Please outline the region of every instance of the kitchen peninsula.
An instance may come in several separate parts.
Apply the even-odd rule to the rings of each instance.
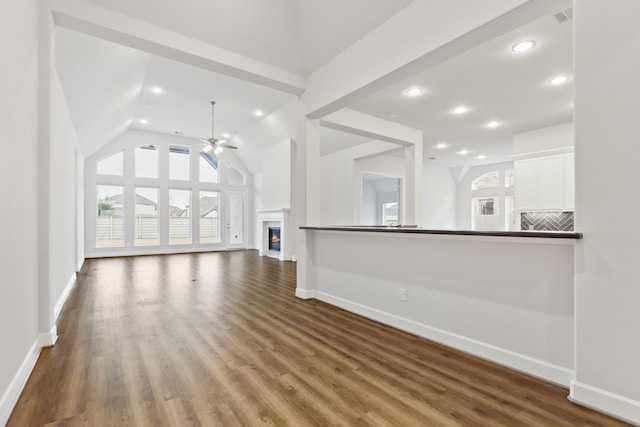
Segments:
[[[430,339],[560,385],[567,387],[573,377],[574,285],[574,244],[583,236],[579,233],[557,232],[483,232],[394,227],[329,226],[325,227],[302,226],[306,252],[299,255],[297,297],[305,299],[314,298],[420,336]]]

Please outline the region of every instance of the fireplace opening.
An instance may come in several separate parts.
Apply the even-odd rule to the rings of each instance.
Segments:
[[[281,248],[280,243],[281,240],[280,235],[280,227],[268,227],[268,250],[280,252]]]

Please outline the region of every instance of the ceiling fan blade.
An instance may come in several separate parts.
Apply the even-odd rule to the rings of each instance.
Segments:
[[[238,149],[238,147],[228,142],[224,141],[217,141],[214,145],[217,147],[234,149]]]

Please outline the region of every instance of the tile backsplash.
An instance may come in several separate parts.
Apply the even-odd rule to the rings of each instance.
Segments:
[[[574,212],[523,212],[521,215],[521,230],[550,231],[574,231]]]

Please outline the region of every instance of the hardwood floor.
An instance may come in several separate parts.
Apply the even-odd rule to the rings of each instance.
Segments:
[[[568,391],[318,302],[295,299],[295,264],[257,256],[255,251],[246,251],[87,260],[58,323],[59,339],[55,347],[43,351],[10,420],[8,426],[251,426],[255,425],[326,426],[619,426],[625,424],[566,401]]]

